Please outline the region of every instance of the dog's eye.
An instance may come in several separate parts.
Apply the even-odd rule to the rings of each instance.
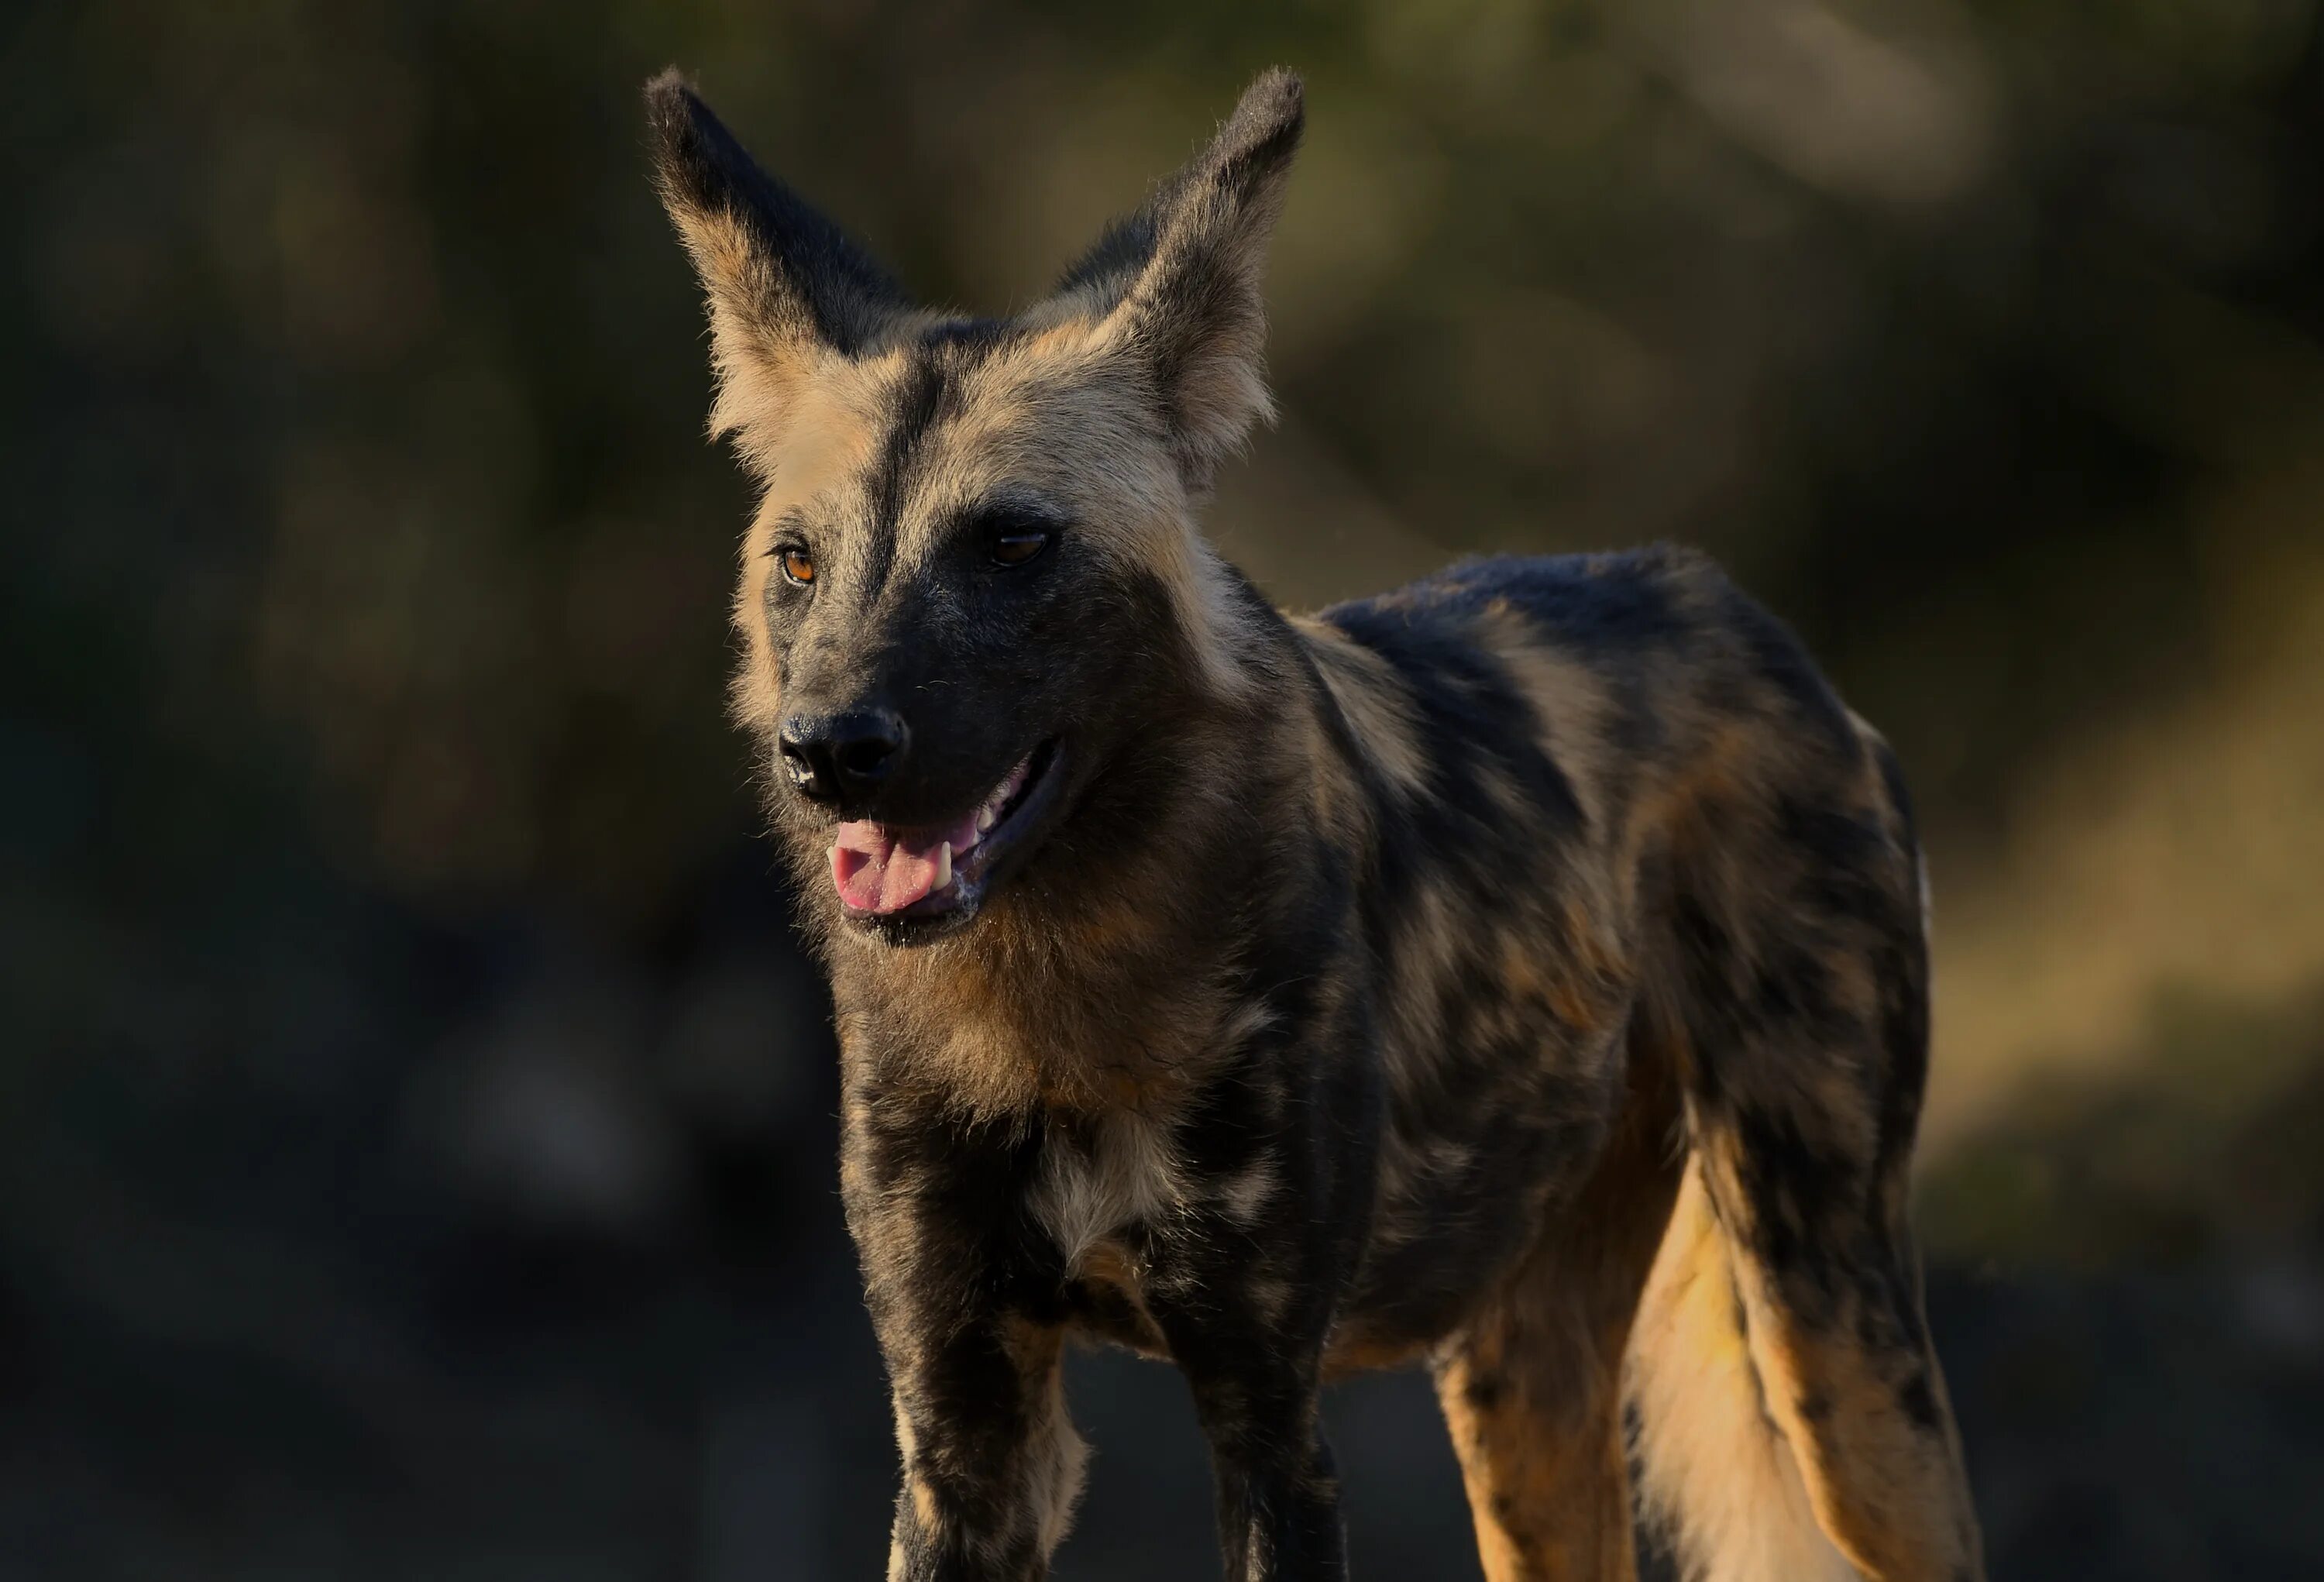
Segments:
[[[793,547],[780,550],[779,558],[784,575],[790,582],[803,586],[812,584],[816,577],[816,568],[812,557],[803,549]]]
[[[989,541],[989,552],[995,562],[1007,568],[1021,565],[1038,557],[1049,544],[1051,536],[1047,531],[1013,525],[998,530]]]

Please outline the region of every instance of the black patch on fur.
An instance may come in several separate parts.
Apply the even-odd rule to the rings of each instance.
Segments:
[[[1450,867],[1468,879],[1467,892],[1485,913],[1514,902],[1505,887],[1526,873],[1502,861],[1489,834],[1510,816],[1487,783],[1489,771],[1510,783],[1534,816],[1545,843],[1572,837],[1585,821],[1570,779],[1541,746],[1539,716],[1502,664],[1480,645],[1469,629],[1482,596],[1448,582],[1442,598],[1363,602],[1333,606],[1322,616],[1352,640],[1384,658],[1401,678],[1426,729],[1420,744],[1429,755],[1426,800],[1394,810],[1395,825],[1382,844],[1379,904],[1385,911],[1400,912],[1421,873]],[[1416,597],[1436,589],[1425,582],[1408,591]]]
[[[1912,1421],[1923,1432],[1936,1434],[1941,1430],[1942,1416],[1936,1401],[1929,1374],[1923,1368],[1915,1368],[1900,1388],[1898,1393],[1899,1405]]]
[[[1875,742],[1871,749],[1887,801],[1898,819],[1904,844],[1910,848],[1917,848],[1917,824],[1914,800],[1898,756],[1886,742]]]
[[[1883,1173],[1901,1170],[1913,1146],[1927,1085],[1931,1040],[1926,948],[1916,940],[1882,952],[1882,1016],[1879,1037],[1885,1061],[1879,1094],[1877,1166]]]
[[[997,347],[1022,338],[1024,331],[1012,321],[975,317],[959,317],[942,320],[921,331],[918,343],[925,349],[964,348],[985,354]]]
[[[1858,738],[1846,709],[1791,629],[1776,616],[1721,578],[1718,606],[1724,624],[1740,639],[1754,679],[1772,686],[1797,720],[1811,726],[1826,749],[1838,756],[1854,752]]]
[[[1481,1372],[1471,1375],[1464,1387],[1463,1394],[1466,1403],[1473,1410],[1480,1413],[1489,1413],[1499,1405],[1507,1392],[1508,1383],[1506,1377],[1495,1372]]]
[[[1650,652],[1683,656],[1698,647],[1692,625],[1680,616],[1670,590],[1674,566],[1688,559],[1681,552],[1660,548],[1617,554],[1550,557],[1492,556],[1464,561],[1406,590],[1416,594],[1440,589],[1456,594],[1464,606],[1473,612],[1493,598],[1502,598],[1531,619],[1549,640],[1578,656],[1595,661],[1632,659]]]
[[[1743,1156],[1739,1166],[1746,1195],[1755,1206],[1754,1242],[1769,1268],[1784,1281],[1795,1304],[1801,1288],[1829,1295],[1840,1272],[1832,1266],[1830,1248],[1835,1234],[1846,1239],[1865,1199],[1865,1166],[1849,1156],[1836,1135],[1830,1143],[1805,1133],[1792,1119],[1751,1105],[1739,1108],[1733,1118]],[[1812,1320],[1819,1315],[1803,1312],[1801,1317]]]
[[[918,445],[946,403],[948,380],[937,357],[923,355],[910,359],[893,400],[891,417],[878,454],[870,466],[864,486],[868,503],[866,569],[860,597],[867,599],[884,585],[891,569],[900,527],[899,519],[910,466]]]

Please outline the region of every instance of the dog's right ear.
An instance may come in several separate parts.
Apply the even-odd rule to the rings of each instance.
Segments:
[[[892,279],[831,221],[762,171],[673,68],[650,81],[645,89],[658,190],[695,264],[706,295],[718,390],[710,421],[714,434],[738,434],[745,457],[764,458],[802,383],[823,357],[854,356],[879,340],[910,308]]]
[[[1198,492],[1255,423],[1270,419],[1274,409],[1264,381],[1262,277],[1267,249],[1304,125],[1304,89],[1297,76],[1277,68],[1256,79],[1211,143],[1162,185],[1140,210],[1113,226],[1065,276],[1057,299],[1071,310],[1096,317],[1141,362],[1162,401],[1183,476]]]

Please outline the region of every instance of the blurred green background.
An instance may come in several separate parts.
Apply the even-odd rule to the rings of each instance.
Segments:
[[[0,1577],[843,1578],[881,1574],[893,1445],[835,1201],[828,1006],[797,952],[723,702],[725,597],[746,492],[701,436],[707,384],[695,289],[646,185],[638,84],[676,60],[761,154],[935,298],[991,310],[1027,301],[1095,227],[1191,149],[1261,64],[1307,72],[1312,128],[1275,255],[1273,364],[1286,419],[1225,481],[1213,520],[1228,551],[1293,604],[1372,589],[1466,551],[1698,541],[1796,625],[1904,756],[1925,807],[1938,906],[1939,1043],[1922,1180],[1932,1296],[1998,1577],[2247,1578],[2324,1573],[2324,26],[2314,0],[1686,0],[1058,6],[95,0],[0,21],[7,575],[0,588]],[[1076,1363],[1076,1411],[1099,1456],[1061,1577],[1136,1581],[1214,1574],[1200,1443],[1168,1373],[1103,1356]],[[1333,1400],[1360,1578],[1473,1577],[1465,1509],[1421,1383],[1351,1385]]]

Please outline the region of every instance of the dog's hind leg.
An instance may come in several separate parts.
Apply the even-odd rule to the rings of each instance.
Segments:
[[[1802,1493],[1816,1526],[1857,1572],[1875,1582],[1967,1582],[1981,1575],[1977,1533],[1945,1391],[1922,1312],[1916,1254],[1908,1230],[1868,1179],[1833,1169],[1785,1127],[1721,1116],[1698,1124],[1696,1171],[1647,1298],[1632,1369],[1649,1504],[1671,1530],[1689,1577],[1710,1582],[1772,1582],[1851,1574],[1812,1559],[1825,1550],[1797,1516]]]
[[[1674,1111],[1657,1072],[1645,1092],[1634,1092],[1629,1110],[1578,1200],[1558,1207],[1533,1248],[1436,1358],[1436,1386],[1466,1484],[1487,1582],[1628,1582],[1637,1576],[1632,1507],[1623,1439],[1622,1362],[1628,1330],[1671,1205],[1679,1172],[1673,1146]]]
[[[1855,1569],[1876,1582],[1967,1582],[1981,1575],[1978,1540],[1951,1414],[1923,1312],[1919,1257],[1908,1221],[1908,1169],[1928,1058],[1927,958],[1909,828],[1871,812],[1794,810],[1775,858],[1707,876],[1674,897],[1690,1046],[1680,1064],[1694,1154],[1695,1249],[1666,1248],[1640,1329],[1641,1450],[1652,1503],[1669,1520],[1692,1577],[1761,1576],[1721,1559],[1785,1509],[1779,1482],[1747,1499],[1733,1487],[1753,1466],[1794,1465],[1817,1525]],[[1685,1384],[1705,1389],[1725,1354],[1749,1362],[1737,1375],[1757,1384],[1757,1410],[1726,1411],[1725,1420],[1762,1440],[1752,1453],[1699,1454],[1712,1412]],[[1689,1290],[1725,1297],[1693,1308],[1717,1318],[1740,1350],[1665,1316],[1686,1312]]]
[[[1964,1582],[1982,1575],[1976,1529],[1944,1386],[1922,1315],[1911,1241],[1902,1237],[1832,1260],[1823,1274],[1803,1276],[1747,1256],[1738,1260],[1738,1285],[1751,1328],[1748,1346],[1767,1392],[1770,1411],[1798,1453],[1803,1477],[1820,1526],[1866,1577],[1878,1582]]]

